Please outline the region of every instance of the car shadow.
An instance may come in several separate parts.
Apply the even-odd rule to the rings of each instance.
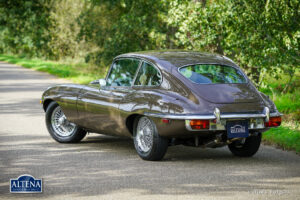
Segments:
[[[161,194],[170,195],[175,193],[179,195],[188,194],[208,194],[213,193],[223,195],[229,191],[234,192],[248,192],[254,190],[286,190],[279,184],[271,184],[275,182],[282,182],[293,185],[300,184],[292,178],[299,177],[299,171],[287,170],[299,164],[299,159],[287,165],[285,161],[288,156],[270,157],[274,149],[264,147],[258,154],[251,158],[240,158],[232,156],[226,148],[212,149],[205,149],[186,147],[181,145],[170,147],[163,161],[157,162],[144,161],[137,156],[131,139],[92,134],[78,144],[60,144],[53,141],[46,135],[38,138],[28,134],[25,141],[22,135],[1,134],[0,139],[5,139],[6,144],[1,143],[0,153],[1,157],[0,193],[8,193],[8,178],[15,178],[22,174],[27,173],[31,174],[38,178],[43,178],[44,183],[43,196],[56,196],[63,195],[71,191],[82,197],[98,195],[112,194],[121,191],[135,190],[147,195]],[[10,145],[16,144],[17,148],[11,149]],[[34,197],[31,193],[23,197]],[[263,181],[270,178],[269,183]]]

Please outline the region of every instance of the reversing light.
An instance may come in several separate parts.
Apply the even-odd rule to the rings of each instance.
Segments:
[[[190,120],[190,127],[193,129],[209,129],[209,122],[210,124],[209,120]]]
[[[270,117],[269,121],[267,122],[265,122],[265,127],[276,127],[281,125],[281,116],[277,116],[279,117]]]

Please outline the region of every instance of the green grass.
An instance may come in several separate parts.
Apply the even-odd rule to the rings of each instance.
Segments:
[[[281,127],[271,129],[264,133],[263,134],[263,140],[265,143],[275,145],[288,150],[294,150],[300,154],[300,130],[299,126],[300,122],[300,100],[299,77],[300,73],[298,71],[293,81],[294,84],[289,92],[285,94],[281,94],[281,92],[287,82],[288,78],[286,75],[281,75],[281,79],[265,76],[267,87],[260,89],[261,91],[270,96],[270,97],[275,103],[279,111],[286,114],[283,118],[283,122]],[[0,61],[4,61],[20,65],[24,67],[50,73],[59,77],[68,79],[75,83],[86,84],[93,80],[95,80],[104,77],[107,68],[103,68],[100,71],[99,67],[83,63],[66,63],[42,60],[40,59],[28,59],[23,57],[11,55],[0,55]]]
[[[293,150],[300,154],[300,130],[299,126],[300,122],[300,103],[299,74],[299,70],[298,70],[292,81],[292,85],[287,93],[282,94],[282,92],[288,82],[289,78],[286,74],[281,73],[279,78],[269,76],[265,76],[266,87],[259,90],[261,91],[270,96],[270,97],[274,102],[278,110],[284,114],[283,118],[283,122],[281,126],[277,128],[272,128],[263,134],[263,139],[264,143],[270,144],[288,150]]]
[[[266,83],[267,83],[265,88],[261,88],[260,91],[270,96],[270,97],[274,102],[279,111],[286,114],[299,111],[300,107],[300,71],[298,70],[295,75],[292,81],[292,83],[287,93],[282,94],[282,91],[288,82],[289,78],[288,76],[282,73],[280,73],[280,77],[278,78],[273,77],[269,76],[268,75],[264,77]]]
[[[281,126],[282,127],[274,128],[273,128],[264,133],[263,134],[263,141],[268,144],[272,144],[287,150],[294,150],[298,153],[300,153],[300,130],[297,130],[291,129],[287,127]]]
[[[83,84],[87,84],[93,80],[99,79],[104,77],[105,69],[101,71],[98,67],[89,65],[84,63],[66,63],[50,61],[46,61],[38,59],[29,59],[16,56],[12,55],[0,55],[0,61],[4,61],[22,66],[26,68],[30,68],[36,70],[46,72],[53,75],[70,80],[75,83]]]
[[[290,113],[298,111],[300,107],[300,90],[297,90],[293,93],[291,93],[283,94],[279,96],[273,97],[274,102],[280,112],[285,113]]]
[[[280,78],[276,78],[268,76],[265,77],[265,80],[267,87],[259,89],[261,91],[270,96],[270,97],[274,102],[278,110],[284,114],[283,118],[283,122],[281,126],[277,128],[272,128],[263,134],[263,140],[265,143],[274,145],[282,148],[288,150],[293,150],[300,154],[300,126],[299,128],[300,120],[300,89],[299,87],[300,81],[299,77],[300,73],[298,69],[292,81],[292,85],[287,93],[282,94],[283,89],[286,85],[288,83],[289,77],[281,73]]]

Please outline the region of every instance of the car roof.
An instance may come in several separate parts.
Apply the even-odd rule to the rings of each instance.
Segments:
[[[233,61],[226,57],[221,55],[209,53],[199,52],[195,51],[175,50],[163,50],[159,51],[145,51],[137,52],[122,54],[116,57],[116,59],[122,57],[139,57],[159,65],[163,67],[167,67],[165,66],[170,64],[175,67],[179,67],[192,64],[197,64],[201,63],[206,64],[219,64],[223,65],[236,66],[236,65]]]

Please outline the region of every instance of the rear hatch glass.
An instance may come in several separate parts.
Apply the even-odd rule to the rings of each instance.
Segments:
[[[194,83],[193,90],[196,95],[210,102],[217,103],[241,103],[260,102],[261,99],[255,88],[251,84],[247,83],[247,80],[243,73],[237,68],[222,65],[212,64],[198,64],[196,65],[186,66],[179,69],[180,73],[192,82]]]
[[[229,83],[246,83],[246,79],[241,71],[233,67],[221,65],[211,64],[195,64],[197,65],[193,65],[182,67],[178,70],[182,75],[191,80],[192,82],[200,84],[208,84]]]

